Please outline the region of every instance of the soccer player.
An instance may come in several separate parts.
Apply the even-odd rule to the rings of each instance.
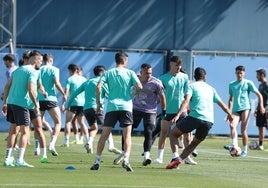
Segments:
[[[162,82],[163,85],[165,89],[166,103],[166,111],[163,111],[162,116],[161,127],[160,134],[158,142],[158,156],[156,160],[153,162],[156,164],[162,164],[163,162],[164,148],[165,148],[166,138],[168,135],[169,129],[171,125],[171,121],[176,115],[181,104],[183,100],[189,84],[189,80],[188,75],[180,71],[183,63],[181,58],[177,56],[173,56],[170,60],[170,69],[167,73],[160,76],[159,78]],[[196,164],[196,163],[189,155],[185,161],[185,163],[190,164]],[[187,111],[185,107],[184,113],[180,114],[182,116],[177,120],[179,121],[187,116]],[[190,133],[186,135],[184,136],[186,136],[190,139],[191,134]]]
[[[247,155],[248,139],[247,129],[250,115],[251,105],[250,107],[249,93],[252,92],[256,94],[258,98],[259,105],[261,114],[264,114],[265,110],[263,106],[263,100],[262,96],[252,81],[244,78],[245,74],[245,67],[241,65],[240,65],[235,68],[235,72],[237,79],[234,81],[230,82],[229,87],[229,93],[230,97],[229,98],[228,105],[229,109],[231,109],[234,117],[234,121],[230,125],[232,144],[224,146],[225,149],[229,150],[233,146],[238,146],[238,138],[237,131],[236,129],[239,122],[241,122],[241,126],[242,142],[243,145],[242,150],[241,157],[246,157]]]
[[[6,74],[7,81],[9,78],[11,78],[11,76],[12,72],[18,68],[16,64],[15,66],[15,58],[13,54],[8,54],[3,57],[3,61],[7,69]]]
[[[38,73],[35,69],[39,69],[42,63],[42,54],[37,51],[33,51],[30,55],[29,64],[16,69],[7,83],[5,87],[4,94],[2,111],[7,115],[7,120],[11,123],[11,127],[8,139],[6,153],[6,158],[4,162],[4,166],[14,166],[14,160],[11,151],[18,133],[16,126],[21,128],[20,129],[21,134],[19,142],[19,150],[18,157],[15,162],[15,165],[21,167],[33,167],[33,166],[25,162],[24,157],[25,150],[27,145],[27,139],[29,132],[29,126],[31,121],[33,122],[36,134],[38,137],[41,144],[42,157],[40,160],[41,163],[47,163],[48,161],[46,155],[46,144],[42,130],[42,125],[40,116],[39,105],[37,99],[37,87]]]
[[[268,126],[267,122],[268,120],[268,83],[266,77],[266,70],[263,68],[261,68],[256,71],[258,81],[260,82],[259,88],[259,92],[260,92],[263,98],[263,105],[265,109],[265,114],[262,114],[260,110],[260,106],[259,104],[255,112],[256,120],[256,126],[258,127],[259,135],[259,147],[257,147],[261,150],[264,150],[263,141],[264,143],[265,133],[265,128],[268,128],[267,126]]]
[[[105,70],[105,67],[99,65],[94,67],[94,73],[95,77],[90,79],[85,82],[77,89],[70,95],[67,105],[68,110],[69,109],[71,104],[76,96],[83,92],[85,92],[85,104],[83,110],[88,123],[90,125],[90,129],[89,134],[86,135],[86,142],[85,147],[87,151],[87,153],[93,153],[93,142],[96,135],[98,131],[98,124],[102,126],[104,119],[103,111],[102,107],[98,113],[96,111],[96,93],[91,91],[96,91],[96,87],[99,80]],[[112,136],[109,136],[108,147],[108,151],[113,152],[117,154],[121,154],[121,151],[115,148]],[[104,100],[105,96],[106,98],[107,92],[107,85],[105,85],[104,87],[103,85],[100,95],[100,102],[103,106]]]
[[[156,78],[152,76],[152,68],[150,64],[145,63],[141,65],[139,78],[142,85],[142,89],[133,96],[133,124],[132,129],[137,128],[143,119],[144,133],[144,140],[143,145],[144,153],[143,151],[144,159],[141,165],[146,166],[152,163],[151,162],[150,153],[153,141],[152,139],[153,135],[152,136],[153,129],[155,125],[157,113],[157,109],[159,101],[163,112],[166,108],[166,101],[164,92],[164,88],[161,81]],[[119,164],[123,157],[122,155],[114,160],[114,164]]]
[[[6,73],[7,82],[11,77],[12,72],[18,68],[16,64],[15,63],[15,58],[13,54],[8,54],[3,57],[3,61],[7,69],[5,75]],[[4,93],[2,92],[1,96],[1,100],[3,100],[3,97]],[[15,147],[17,147],[16,143],[15,142]],[[6,140],[8,139],[7,137]]]
[[[85,99],[84,92],[82,92],[74,98],[73,102],[72,102],[69,111],[68,108],[66,113],[65,128],[65,134],[63,147],[69,147],[70,141],[70,134],[71,130],[70,129],[71,123],[74,117],[76,116],[77,120],[80,125],[81,128],[84,133],[84,135],[88,135],[88,130],[86,125],[84,121],[83,107],[85,103]],[[87,79],[79,74],[79,67],[75,64],[70,64],[68,67],[70,77],[67,79],[65,89],[65,95],[66,97],[72,95],[72,93],[84,83]],[[66,103],[63,99],[62,107],[62,111],[66,111],[65,104]],[[75,135],[75,140],[79,141],[78,136],[79,135]]]
[[[116,67],[109,70],[104,73],[99,82],[97,86],[96,93],[96,99],[97,107],[96,111],[99,112],[101,107],[100,98],[101,87],[107,83],[109,92],[108,98],[107,111],[105,117],[101,135],[98,142],[96,158],[94,163],[90,169],[93,170],[98,170],[101,160],[101,155],[105,145],[105,142],[109,136],[113,127],[114,127],[118,120],[120,125],[123,129],[123,135],[125,143],[124,146],[124,160],[122,164],[122,167],[131,172],[134,170],[130,167],[129,159],[131,148],[131,134],[133,121],[133,117],[132,113],[133,107],[131,93],[131,88],[134,84],[138,91],[143,88],[135,72],[126,68],[128,60],[128,56],[125,52],[121,51],[117,53],[116,52],[115,57]]]
[[[184,100],[183,100],[181,105],[177,114],[171,121],[175,125],[172,128],[170,135],[170,144],[173,154],[172,160],[166,167],[166,169],[170,169],[177,168],[187,156],[192,153],[195,148],[205,139],[209,131],[213,124],[214,120],[214,103],[217,103],[228,116],[228,119],[231,123],[233,119],[231,112],[225,104],[221,100],[214,88],[209,85],[205,82],[206,78],[206,72],[204,68],[199,67],[194,70],[194,77],[196,81],[190,84]],[[189,133],[194,130],[196,130],[194,140],[186,147],[179,156],[178,152],[178,137],[185,133]],[[191,110],[188,116],[175,124],[181,115],[189,103]]]
[[[42,83],[44,88],[48,95],[45,98],[44,96],[40,94],[38,95],[39,99],[40,109],[42,121],[44,118],[45,111],[49,111],[48,112],[52,119],[54,123],[54,127],[51,133],[51,141],[48,148],[51,152],[53,156],[58,156],[58,154],[55,148],[55,144],[61,128],[61,114],[57,99],[57,93],[56,88],[63,96],[63,100],[66,101],[66,97],[63,89],[59,80],[60,75],[59,70],[57,67],[53,66],[53,56],[50,54],[44,54],[43,59],[44,63],[45,63],[40,69],[40,74]]]

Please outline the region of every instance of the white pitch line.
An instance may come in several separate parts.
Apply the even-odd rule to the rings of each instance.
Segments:
[[[202,153],[206,153],[220,155],[226,155],[226,153],[214,152],[207,150],[202,149],[198,150],[199,154],[201,152]],[[268,158],[266,157],[261,157],[248,155],[247,156],[246,158],[252,158],[257,159],[268,160]],[[228,152],[227,150],[226,152]]]
[[[98,185],[80,184],[0,184],[0,187],[4,186],[5,187],[18,187],[22,186],[33,187],[104,187],[117,188],[121,187],[128,188],[185,188],[183,187],[174,187],[152,186],[141,186],[119,185]]]
[[[201,153],[206,153],[220,155],[224,156],[228,155],[227,152],[228,154],[227,150],[223,149],[222,148],[223,152],[214,152],[210,150],[203,149],[199,149],[198,152]],[[268,160],[268,157],[263,157],[255,156],[247,155],[246,159],[247,158],[257,159]],[[140,143],[138,143],[132,142],[133,145],[142,146],[144,145]],[[157,148],[157,146],[153,146],[151,147]],[[119,141],[114,141],[120,143],[122,142]]]

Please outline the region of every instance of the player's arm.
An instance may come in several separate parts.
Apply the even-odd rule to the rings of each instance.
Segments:
[[[231,94],[229,97],[228,103],[228,107],[231,111],[232,108],[233,102],[233,96]]]
[[[62,100],[61,110],[64,112],[66,109],[65,108],[65,104],[67,100],[67,98],[69,94],[69,88],[65,88],[64,92],[65,94]],[[66,97],[66,100],[64,100],[64,97]]]
[[[8,79],[8,80],[5,86],[3,94],[3,101],[2,112],[5,116],[7,113],[7,99],[11,85],[12,81],[12,78]]]
[[[166,98],[164,92],[163,92],[162,93],[161,92],[159,96],[160,100],[160,103],[162,111],[162,116],[165,116],[166,110]]]
[[[141,83],[139,82],[138,81],[135,85],[135,86],[137,90],[138,93],[141,89],[142,91],[142,87],[143,88]]]
[[[57,78],[55,78],[54,81],[54,83],[57,89],[63,96],[63,101],[66,101],[67,99],[67,95],[66,97],[65,93],[64,89],[63,89],[61,84]]]
[[[83,84],[73,92],[69,97],[69,99],[67,103],[66,108],[69,109],[71,105],[71,104],[77,95],[78,95],[84,91],[85,91],[84,86],[84,84]]]
[[[261,94],[257,89],[254,93],[257,95],[260,108],[261,115],[262,114],[266,113],[265,112],[265,109],[263,105],[263,98]]]
[[[232,122],[233,118],[232,113],[230,109],[231,108],[228,108],[225,104],[225,102],[224,104],[221,100],[216,103],[221,107],[221,108],[227,115],[227,120],[230,122]]]
[[[189,94],[187,94],[182,102],[182,104],[180,106],[178,113],[176,115],[171,121],[172,125],[173,123],[177,123],[176,122],[179,118],[182,113],[186,111],[185,110],[189,104],[190,98],[191,100],[191,95]]]
[[[39,114],[40,113],[39,108],[39,104],[36,99],[37,97],[35,90],[35,84],[33,82],[29,82],[28,84],[28,88],[29,96],[32,101],[34,105],[34,110],[36,114]]]
[[[37,84],[38,90],[45,98],[48,97],[48,93],[46,92],[44,87],[42,83],[41,83],[39,80]]]
[[[102,104],[100,102],[100,96],[103,84],[104,83],[100,82],[97,84],[96,91],[96,101],[97,107],[96,112],[99,113],[101,108],[102,108]]]

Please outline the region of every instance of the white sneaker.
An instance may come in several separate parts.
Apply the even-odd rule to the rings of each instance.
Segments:
[[[54,146],[50,145],[52,144],[50,142],[48,149],[51,153],[53,156],[58,156],[58,154]]]
[[[259,145],[259,150],[264,150],[264,146],[262,144],[260,147]]]
[[[93,147],[89,144],[88,143],[84,145],[85,149],[86,149],[87,153],[93,154]]]
[[[197,161],[196,163],[192,158],[188,157],[187,157],[184,162],[185,162],[185,164],[193,165],[197,165]]]
[[[113,164],[116,165],[120,164],[123,160],[124,159],[124,155],[122,152],[115,160],[114,158]]]
[[[158,158],[154,161],[154,164],[162,164],[163,162],[163,160]]]
[[[25,161],[21,162],[20,162],[16,160],[15,166],[20,167],[26,167],[33,168],[34,166],[27,163]]]
[[[3,164],[3,166],[10,167],[14,167],[15,166],[14,163],[14,157],[13,159],[9,158],[8,159],[6,158]]]
[[[115,153],[116,154],[121,154],[122,152],[123,151],[116,149],[118,148],[113,147],[115,148],[109,148],[108,151],[111,152]]]

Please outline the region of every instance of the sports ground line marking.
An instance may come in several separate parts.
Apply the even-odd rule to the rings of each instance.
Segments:
[[[27,185],[27,187],[67,187],[65,186],[70,187],[105,187],[116,188],[120,187],[129,188],[186,188],[184,187],[173,187],[153,186],[141,186],[119,185],[91,185],[85,184],[87,185],[76,184],[78,185],[73,184],[0,184],[0,187],[4,186],[7,187],[16,187],[25,186]]]
[[[222,148],[223,152],[214,152],[210,150],[202,149],[198,150],[199,153],[206,153],[219,155],[226,156],[228,155],[228,151],[223,148],[223,150]],[[268,160],[268,157],[262,157],[247,155],[246,159],[247,158],[260,159],[264,160]],[[143,144],[139,143],[132,142],[133,145],[143,146]],[[157,146],[153,146],[151,147],[157,148]],[[114,141],[120,143],[122,142],[119,141]]]

